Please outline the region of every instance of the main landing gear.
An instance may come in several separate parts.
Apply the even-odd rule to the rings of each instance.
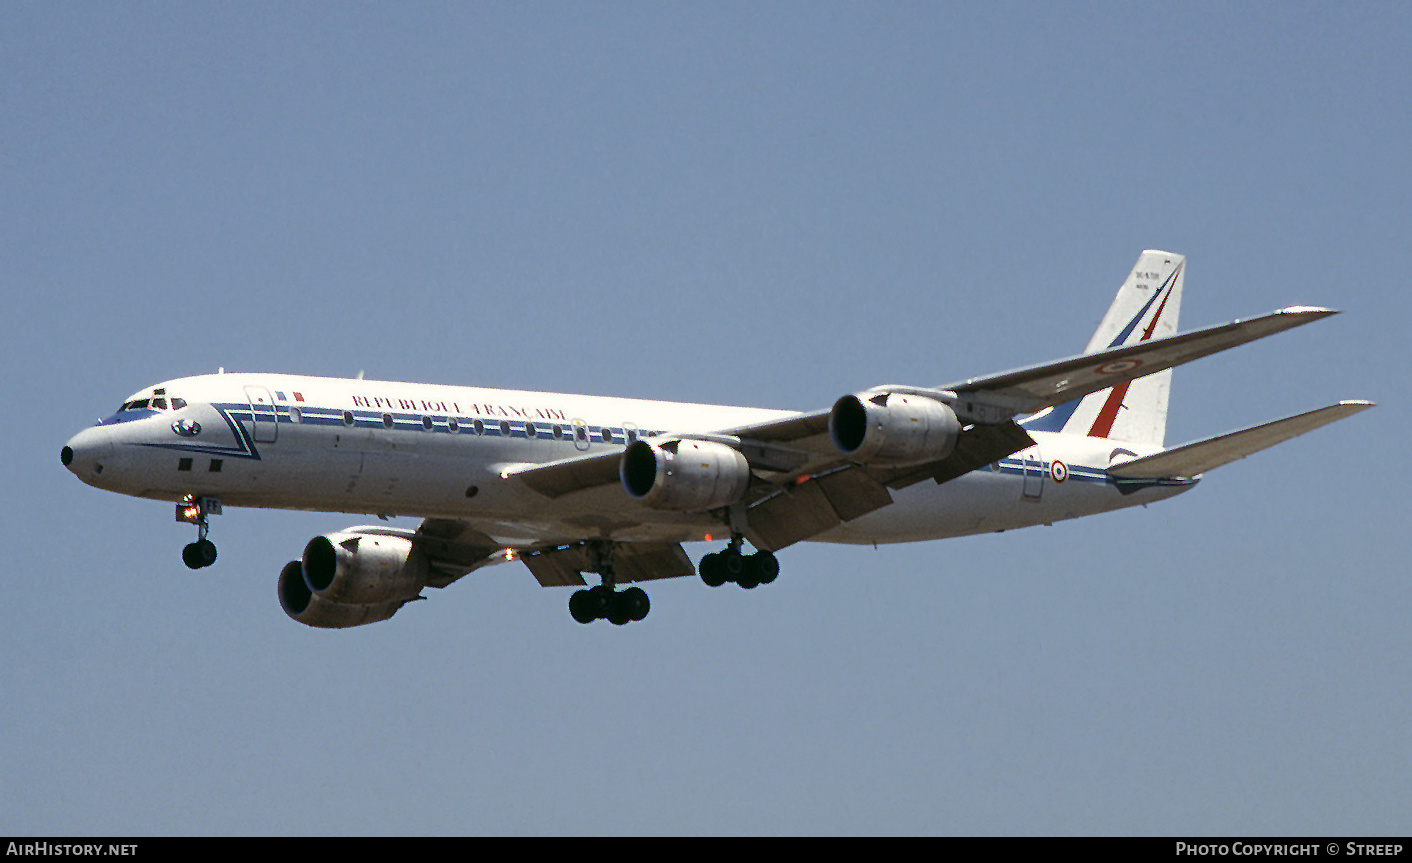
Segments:
[[[779,563],[774,554],[767,550],[760,550],[748,556],[742,552],[742,536],[734,534],[727,549],[719,552],[708,554],[701,559],[698,569],[702,579],[708,586],[718,587],[729,581],[737,583],[742,588],[751,589],[759,585],[773,582],[779,573]]]
[[[606,619],[618,626],[644,619],[650,608],[647,594],[639,586],[620,591],[615,589],[613,560],[614,542],[607,540],[594,540],[586,544],[587,567],[581,571],[599,574],[602,581],[600,585],[575,591],[568,602],[571,616],[580,623],[587,624],[599,619]],[[701,559],[698,569],[702,580],[711,587],[717,587],[731,581],[746,589],[773,582],[779,574],[779,564],[773,552],[763,549],[748,555],[742,551],[743,535],[734,532],[730,543],[724,551],[708,554]]]
[[[176,520],[185,523],[197,524],[198,530],[198,540],[185,546],[182,553],[182,558],[187,567],[194,570],[210,566],[214,563],[217,557],[217,548],[207,537],[209,528],[208,515],[221,515],[221,504],[217,498],[203,497],[201,498],[190,498],[176,504]]]
[[[647,615],[650,605],[647,594],[641,588],[633,587],[623,591],[615,591],[612,558],[613,544],[608,540],[590,542],[587,547],[590,567],[587,571],[597,573],[602,581],[601,585],[576,591],[569,600],[569,609],[572,616],[577,622],[585,624],[605,618],[615,625],[621,626],[631,621],[640,621]]]

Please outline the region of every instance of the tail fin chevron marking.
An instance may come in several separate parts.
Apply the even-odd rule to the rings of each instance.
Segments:
[[[1168,369],[1059,406],[1023,422],[1025,429],[1083,434],[1091,437],[1161,445],[1164,440],[1171,373]],[[1085,349],[1088,354],[1176,334],[1185,269],[1185,256],[1157,250],[1143,251]]]
[[[1089,432],[1089,437],[1107,438],[1111,432],[1114,423],[1132,382],[1125,382],[1112,389],[1098,416]],[[1150,340],[1172,294],[1169,289],[1181,272],[1182,267],[1180,262],[1154,298],[1162,296],[1162,301],[1152,319],[1139,340],[1143,342]],[[1141,319],[1142,313],[1132,320],[1130,327]],[[1116,342],[1109,347],[1118,347],[1122,342]]]

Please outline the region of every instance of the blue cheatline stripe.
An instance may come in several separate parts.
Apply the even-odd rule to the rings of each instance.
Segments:
[[[238,409],[230,405],[212,405],[220,414],[235,437],[237,443],[233,446],[208,445],[197,443],[143,444],[144,446],[233,458],[260,460],[260,455],[251,436],[240,422],[232,415],[232,411]],[[239,408],[243,414],[254,416],[250,406],[247,402]]]
[[[191,443],[143,444],[149,447],[226,457],[259,460],[261,456],[250,434],[240,420],[254,415],[248,403],[212,405],[221,415],[238,441],[234,446],[213,446]],[[1110,476],[1102,469],[1081,465],[1066,465],[1068,471],[1067,482],[1073,481],[1113,485],[1122,493],[1129,494],[1147,487],[1193,485],[1195,480],[1169,479],[1122,479]],[[510,437],[526,439],[525,426],[532,423],[536,428],[536,439],[573,444],[575,427],[569,422],[558,422],[564,433],[562,438],[554,438],[552,431],[554,422],[508,421],[510,425]],[[975,471],[1024,476],[1038,464],[1043,470],[1042,476],[1049,476],[1050,462],[1030,462],[1028,469],[1024,460],[1007,458]],[[302,424],[345,427],[342,410],[301,406]],[[627,440],[627,429],[587,425],[587,429],[591,443],[624,444]],[[473,424],[478,419],[483,423],[484,436],[501,437],[500,420],[457,416],[458,431],[450,433],[475,435]],[[375,411],[355,411],[355,428],[383,429],[383,413]],[[398,422],[424,431],[421,421],[424,414],[394,414],[394,431]],[[433,434],[439,429],[450,432],[447,416],[439,424],[434,421]],[[279,414],[279,422],[295,425],[294,421],[286,411]],[[605,429],[612,434],[611,441],[602,441],[601,434]],[[638,437],[648,437],[647,433],[639,431]]]
[[[361,429],[460,434],[574,444],[577,427],[570,421],[506,420],[472,416],[393,413],[391,430],[384,426],[383,411],[355,410],[352,428]],[[221,415],[237,439],[236,446],[220,446],[189,443],[143,444],[151,447],[237,458],[260,459],[259,450],[241,421],[277,422],[281,424],[351,428],[344,421],[344,411],[336,408],[322,408],[306,404],[293,406],[300,411],[301,419],[296,423],[285,404],[276,406],[273,420],[264,409],[257,412],[246,402],[210,405]],[[589,444],[623,445],[628,442],[627,428],[583,425]],[[112,417],[99,424],[129,421],[159,415],[157,411],[147,410],[131,417]],[[637,431],[637,437],[652,437],[662,432]],[[432,416],[432,428],[427,431],[422,418]],[[502,433],[501,421],[508,423],[508,433]],[[449,420],[455,418],[458,428],[452,431]],[[483,431],[477,435],[474,427],[478,420]],[[562,430],[560,436],[553,435],[555,424]],[[530,426],[535,430],[532,438],[526,431]],[[605,430],[611,435],[607,441],[602,438]]]
[[[1189,486],[1197,482],[1193,479],[1157,478],[1145,478],[1129,479],[1110,476],[1106,471],[1095,467],[1065,463],[1068,473],[1066,482],[1076,481],[1112,485],[1125,494],[1149,487],[1158,486]],[[1030,467],[1028,472],[1022,459],[1004,459],[997,463],[999,473],[1007,475],[1024,476],[1038,465],[1042,468],[1041,476],[1053,481],[1050,475],[1050,462],[1030,462]],[[980,468],[979,472],[997,472],[986,468]]]

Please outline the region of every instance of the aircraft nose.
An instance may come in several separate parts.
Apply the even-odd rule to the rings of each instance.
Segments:
[[[63,465],[82,479],[87,481],[101,474],[104,468],[104,459],[112,453],[113,446],[109,430],[101,427],[91,427],[80,432],[68,441],[61,451],[61,461]]]

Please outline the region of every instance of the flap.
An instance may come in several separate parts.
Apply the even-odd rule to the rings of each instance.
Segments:
[[[428,585],[434,587],[445,587],[471,571],[494,562],[503,551],[503,546],[468,524],[454,519],[425,519],[410,538],[426,555],[433,569]]]
[[[619,584],[694,575],[696,570],[680,544],[656,543],[620,543],[615,546],[612,559],[615,583]],[[584,543],[526,554],[521,558],[542,587],[586,585],[582,575],[591,565]]]
[[[853,519],[892,503],[891,495],[883,484],[859,467],[849,467],[788,486],[748,510],[746,535],[757,548],[777,550],[828,530],[844,521]]]

